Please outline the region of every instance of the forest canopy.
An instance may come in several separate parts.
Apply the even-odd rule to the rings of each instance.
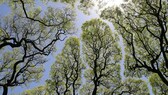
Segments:
[[[148,95],[153,93],[155,95],[168,95],[168,42],[167,38],[168,18],[168,0],[108,0],[0,0],[0,7],[4,5],[8,7],[10,12],[5,14],[6,15],[0,13],[0,79],[0,94],[2,91],[2,95],[6,95],[10,94],[10,89],[14,89],[21,86],[25,87],[30,84],[36,82],[39,85],[31,89],[23,91],[18,94],[29,95],[123,95]],[[42,85],[38,83],[42,79],[43,75],[46,76],[45,66],[51,66],[45,64],[52,64],[50,70],[49,76]],[[53,57],[54,62],[52,63],[48,60],[49,56]],[[84,17],[88,17],[93,14],[92,10],[98,17],[91,16],[89,19]]]

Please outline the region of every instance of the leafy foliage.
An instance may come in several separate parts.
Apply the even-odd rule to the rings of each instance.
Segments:
[[[89,21],[87,21],[85,22],[82,27],[83,32],[82,35],[83,48],[84,56],[85,60],[89,66],[85,74],[85,77],[88,83],[92,85],[93,85],[92,92],[93,95],[100,93],[100,92],[102,93],[104,92],[100,90],[103,88],[110,88],[111,85],[115,85],[115,81],[118,80],[118,81],[121,79],[119,73],[120,68],[116,65],[119,61],[121,58],[121,54],[120,49],[117,42],[117,36],[111,32],[110,27],[105,23],[99,19],[93,19]]]
[[[22,93],[22,95],[50,95],[46,93],[45,88],[46,90],[45,86],[40,86],[33,88],[34,89],[27,90]]]
[[[167,53],[167,23],[168,18],[167,13],[167,1],[163,0],[142,0],[140,1],[136,0],[132,0],[127,4],[123,4],[122,7],[122,11],[118,8],[108,8],[103,11],[101,15],[103,18],[111,21],[114,23],[115,27],[125,40],[126,50],[125,48],[126,53],[125,62],[125,69],[126,67],[125,75],[128,76],[135,76],[142,77],[140,76],[144,75],[148,76],[151,73],[157,73],[163,82],[167,85],[168,85],[167,68],[168,70]]]
[[[121,34],[124,39],[125,51],[126,52],[124,61],[125,63],[125,76],[129,78],[121,81],[120,70],[121,51],[118,42],[118,34],[111,31],[109,26],[106,23],[99,19],[93,19],[84,23],[82,27],[82,39],[83,57],[84,61],[82,64],[82,60],[80,50],[80,40],[75,37],[71,37],[67,40],[61,53],[56,56],[56,62],[52,65],[50,74],[51,78],[46,81],[46,85],[37,87],[31,90],[27,90],[21,94],[40,95],[56,95],[54,94],[63,95],[78,94],[87,95],[94,95],[98,94],[103,95],[125,95],[129,94],[138,95],[149,95],[148,87],[144,81],[130,77],[130,76],[137,77],[147,76],[152,86],[153,93],[159,95],[166,95],[168,91],[167,87],[168,83],[168,61],[167,54],[168,50],[167,31],[167,16],[168,2],[165,0],[124,0],[127,2],[117,7],[109,7],[103,10],[101,14],[102,18],[112,22],[116,30]],[[1,0],[0,4],[7,3],[11,9],[11,14],[4,19],[0,26],[0,50],[1,54],[0,61],[0,85],[4,90],[3,95],[6,95],[9,87],[19,86],[20,85],[39,80],[42,76],[44,70],[42,65],[46,62],[45,57],[55,50],[55,42],[64,40],[66,35],[72,33],[73,25],[73,21],[75,17],[74,11],[75,5],[78,0],[40,0],[46,2],[51,1],[56,2],[60,2],[72,5],[73,6],[63,9],[56,9],[49,6],[44,12],[40,7],[36,7],[35,0]],[[105,3],[101,3],[104,0],[79,0],[79,4],[78,8],[87,14],[89,9],[93,7],[95,2],[100,3],[97,7],[103,7]],[[87,83],[81,83],[85,79]],[[85,62],[86,68],[83,64]],[[85,69],[84,73],[81,72]]]
[[[152,74],[149,79],[149,80],[151,84],[153,93],[156,95],[166,95],[168,92],[168,88],[167,87],[162,81],[157,74]]]
[[[75,95],[75,92],[76,94],[81,83],[81,71],[83,67],[84,69],[84,64],[83,66],[81,61],[80,54],[80,46],[78,38],[74,37],[70,37],[66,42],[61,54],[57,55],[56,60],[56,62],[52,65],[51,70],[51,79],[46,81],[48,83],[50,91],[51,90],[53,90],[53,93],[58,93],[56,94],[60,95],[64,94],[65,95],[73,93],[73,95]]]
[[[126,93],[132,94],[135,95],[133,94],[138,95],[149,95],[149,92],[146,82],[145,82],[140,79],[128,78],[123,82],[123,86],[122,86],[120,91],[122,92],[119,94]]]
[[[40,8],[36,8],[34,4],[35,0],[26,0],[28,1],[19,0],[15,1],[11,0],[9,1],[7,0],[6,3],[8,3],[11,8],[11,14],[3,19],[1,24],[0,27],[0,52],[2,52],[0,60],[0,86],[4,88],[4,90],[3,95],[6,95],[9,87],[20,86],[18,85],[26,84],[33,81],[38,81],[41,77],[43,73],[43,63],[45,63],[46,62],[45,57],[55,50],[55,46],[54,46],[57,41],[60,41],[65,39],[65,35],[69,34],[72,29],[73,25],[74,15],[72,10],[67,8],[63,9],[55,9],[51,7],[48,7],[47,11],[42,16],[41,14],[41,10]],[[16,7],[11,7],[14,6]]]

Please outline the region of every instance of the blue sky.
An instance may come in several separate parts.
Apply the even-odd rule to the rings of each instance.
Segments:
[[[56,43],[57,51],[57,52],[52,54],[47,57],[48,61],[44,66],[45,70],[44,75],[39,82],[37,82],[31,83],[26,86],[25,85],[17,87],[10,89],[9,88],[9,93],[10,95],[13,94],[17,94],[23,92],[25,90],[33,88],[40,85],[44,85],[45,84],[45,80],[49,78],[49,74],[51,65],[55,62],[55,56],[59,53],[60,53],[64,45],[65,40],[64,42],[58,42]],[[77,8],[78,3],[77,3],[74,9],[76,12],[77,17],[76,15],[75,25],[76,29],[75,31],[77,32],[72,36],[78,36],[80,39],[80,35],[82,31],[81,28],[82,24],[86,21],[94,18],[99,18],[99,15],[95,12],[94,8],[90,13],[90,15],[86,15],[81,11]],[[38,2],[36,2],[36,5],[41,7],[42,9],[43,10],[44,10],[49,6],[60,8],[65,7],[65,5],[61,3],[56,3],[48,2],[47,5],[46,5],[42,3],[38,0]],[[3,16],[5,16],[9,14],[10,12],[10,10],[7,4],[5,3],[1,5],[0,6],[0,17]],[[124,72],[124,65],[123,67],[124,61],[124,56],[121,61],[121,73],[120,73],[123,79],[125,78],[123,74]],[[119,44],[121,45],[122,49],[123,57],[124,55],[124,49],[122,41],[122,39],[120,36],[120,40]],[[107,24],[111,27],[112,31],[115,31],[113,26],[112,23],[109,22],[104,20]],[[0,89],[0,94],[2,91],[2,89]],[[150,88],[151,95],[153,95],[151,91],[151,90]],[[144,78],[144,80],[148,80],[146,79]]]
[[[7,5],[7,3],[4,3],[0,5],[0,17],[8,15],[10,13],[10,9]]]

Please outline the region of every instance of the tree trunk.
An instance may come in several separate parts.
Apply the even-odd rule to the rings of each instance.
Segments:
[[[75,85],[73,83],[73,95],[75,95]]]
[[[94,91],[93,89],[92,95],[96,95],[97,91],[97,85],[95,83]]]
[[[8,91],[8,88],[5,84],[3,87],[3,95],[7,95]]]

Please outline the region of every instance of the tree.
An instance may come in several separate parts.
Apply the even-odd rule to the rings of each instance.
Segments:
[[[109,88],[113,85],[118,85],[114,82],[121,80],[119,72],[119,64],[118,66],[116,65],[119,61],[121,58],[121,54],[119,46],[117,42],[118,41],[117,37],[118,36],[111,32],[111,31],[109,26],[105,23],[99,19],[93,19],[89,21],[87,21],[85,22],[82,27],[82,43],[84,58],[89,67],[85,73],[85,77],[88,83],[88,84],[92,85],[92,92],[89,94],[95,95],[101,92],[102,93],[104,92],[102,91],[98,92],[98,90],[100,90],[103,88]]]
[[[137,76],[142,77],[140,76],[145,75],[147,76],[152,73],[156,73],[164,83],[168,86],[168,60],[167,47],[168,43],[167,38],[167,26],[168,26],[167,22],[168,18],[167,13],[167,4],[168,4],[166,0],[140,0],[142,1],[135,0],[131,0],[133,1],[128,1],[128,3],[127,4],[123,4],[119,9],[119,7],[113,8],[108,8],[103,11],[101,15],[101,17],[108,20],[113,22],[116,29],[122,36],[124,38],[126,47],[125,49],[126,53],[125,58],[125,66],[126,68],[125,75],[130,76]]]
[[[114,90],[118,89],[118,86],[121,85],[121,79],[119,69],[120,71],[120,66],[118,65],[114,66],[112,66],[108,68],[105,69],[109,70],[109,72],[107,71],[107,75],[100,78],[98,81],[98,85],[96,85],[97,87],[96,93],[95,95],[99,94],[108,95],[110,94],[111,95],[112,91],[116,91]],[[92,79],[91,79],[93,76],[92,77],[93,73],[92,69],[89,68],[88,70],[87,68],[84,74],[85,79],[86,77],[86,83],[82,85],[80,90],[80,94],[85,95],[93,95],[93,93],[95,86]],[[103,72],[104,76],[106,73],[104,75],[104,73],[105,71]],[[110,70],[108,69],[110,68]],[[113,95],[115,95],[114,93]]]
[[[1,55],[0,62],[0,87],[3,87],[4,91],[3,90],[3,95],[7,95],[8,89],[10,87],[18,86],[22,84],[25,84],[29,82],[36,81],[41,78],[43,69],[42,67],[44,62],[46,62],[45,57],[46,56],[50,54],[54,49],[54,44],[58,41],[64,40],[65,36],[71,32],[67,32],[71,30],[72,30],[74,16],[73,11],[67,8],[63,9],[55,9],[49,6],[46,12],[45,11],[43,16],[41,16],[41,10],[37,8],[33,7],[27,7],[34,3],[34,1],[27,1],[19,0],[16,2],[11,2],[12,0],[8,1],[10,6],[16,5],[15,10],[17,11],[12,10],[12,13],[3,20],[0,26],[0,50],[2,57]]]
[[[152,87],[152,90],[155,95],[164,95],[168,94],[168,89],[166,85],[167,84],[164,84],[157,74],[152,74],[149,78],[150,83]]]
[[[50,92],[55,93],[58,95],[69,95],[71,94],[76,95],[76,94],[78,91],[79,87],[81,83],[81,71],[84,66],[82,64],[80,56],[80,44],[78,38],[74,37],[70,37],[66,42],[61,54],[57,55],[56,60],[56,62],[52,65],[50,75],[51,73],[51,79],[47,80],[48,86],[49,84],[49,89],[54,90]]]

